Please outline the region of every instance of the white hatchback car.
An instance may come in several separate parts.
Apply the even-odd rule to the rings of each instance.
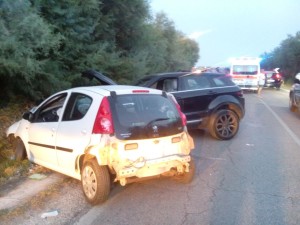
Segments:
[[[66,90],[55,94],[43,101],[40,105],[25,113],[22,119],[8,128],[6,135],[16,141],[15,154],[17,160],[21,160],[27,157],[30,161],[75,178],[81,180],[84,194],[88,202],[95,204],[105,201],[108,197],[112,180],[124,186],[128,183],[147,178],[151,178],[163,175],[176,177],[183,182],[190,182],[193,177],[195,168],[189,152],[194,148],[194,143],[187,131],[185,117],[173,96],[159,90],[139,87],[120,85],[108,85],[106,86],[82,87]]]

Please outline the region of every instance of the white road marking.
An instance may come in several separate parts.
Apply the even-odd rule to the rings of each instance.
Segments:
[[[270,106],[265,103],[261,98],[260,100],[265,106],[273,115],[276,119],[282,126],[295,142],[300,148],[300,140],[297,136],[286,124],[270,107]]]

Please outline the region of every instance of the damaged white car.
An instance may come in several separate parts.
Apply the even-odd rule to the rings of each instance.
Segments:
[[[111,182],[119,182],[123,185],[143,179],[161,176],[173,176],[186,183],[192,180],[195,169],[190,153],[194,146],[193,140],[188,133],[186,127],[186,119],[174,97],[162,91],[153,89],[121,85],[105,85],[107,86],[84,87],[74,88],[57,93],[49,97],[37,107],[25,113],[22,119],[8,128],[7,136],[16,142],[15,154],[16,160],[22,160],[27,157],[30,161],[72,177],[81,180],[84,194],[88,202],[94,205],[104,201],[109,197]]]

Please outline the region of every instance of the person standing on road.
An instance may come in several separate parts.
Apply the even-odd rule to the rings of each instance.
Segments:
[[[258,92],[258,97],[262,98],[261,97],[261,93],[263,88],[265,84],[265,74],[263,69],[262,68],[259,74],[258,81],[258,90],[257,94]]]

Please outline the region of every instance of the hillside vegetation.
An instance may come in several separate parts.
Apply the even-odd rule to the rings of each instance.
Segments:
[[[6,131],[9,126],[21,118],[23,112],[31,107],[29,102],[24,100],[18,99],[13,100],[15,103],[8,104],[7,107],[0,108],[0,184],[6,181],[11,177],[16,177],[21,176],[26,173],[30,165],[27,159],[21,162],[14,161],[14,156],[13,143],[10,143],[6,135]]]
[[[265,53],[261,55],[263,59],[262,63],[262,67],[268,70],[276,68],[280,68],[280,71],[283,75],[286,83],[292,83],[296,74],[300,71],[300,32],[297,32],[294,36],[292,35],[288,35],[288,37],[280,43],[280,45],[273,50],[267,53]]]
[[[196,63],[199,57],[199,49],[198,44],[176,29],[173,22],[163,13],[152,16],[148,1],[144,0],[67,0],[63,1],[55,0],[24,0],[20,1],[0,0],[0,80],[0,105],[6,104],[14,96],[21,95],[33,100],[42,99],[59,90],[86,84],[80,76],[81,72],[92,68],[100,71],[119,83],[126,84],[143,75],[156,72],[189,69]]]

